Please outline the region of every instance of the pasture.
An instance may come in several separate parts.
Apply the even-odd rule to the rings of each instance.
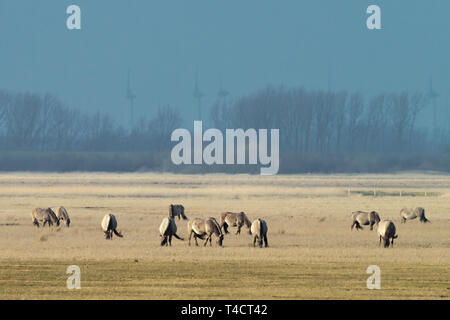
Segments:
[[[207,175],[185,175],[142,173],[125,174],[85,173],[52,174],[47,173],[1,173],[0,181],[0,299],[310,299],[450,299],[450,176],[434,174],[350,175],[284,175],[272,176],[211,174]],[[226,235],[222,247],[218,247],[213,236],[213,246],[188,247],[187,221],[176,219],[178,234],[186,240],[172,239],[172,247],[160,247],[159,224],[168,214],[169,204],[183,204],[188,218],[218,217],[224,211],[245,212],[251,221],[259,217],[267,221],[269,248],[252,248],[252,239],[244,225],[239,236],[233,235],[237,228],[230,228],[230,234]],[[351,211],[377,211],[381,217],[393,219],[398,235],[393,248],[379,247],[377,234],[366,226],[362,231],[351,230]],[[68,211],[72,222],[70,228],[36,228],[31,221],[32,208],[63,205]],[[118,221],[118,229],[125,237],[106,241],[100,226],[102,218],[106,213],[114,213]],[[423,206],[431,223],[421,224],[417,219],[401,225],[400,208]],[[81,269],[81,290],[66,289],[66,267],[77,264]],[[381,269],[381,290],[367,290],[368,265],[378,265]]]

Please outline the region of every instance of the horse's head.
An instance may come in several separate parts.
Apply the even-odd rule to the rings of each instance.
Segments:
[[[223,243],[224,235],[222,234],[218,237],[217,242],[220,246],[222,246]]]

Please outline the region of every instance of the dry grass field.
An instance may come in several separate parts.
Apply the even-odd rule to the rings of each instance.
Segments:
[[[183,175],[142,173],[128,174],[81,173],[60,174],[0,173],[0,299],[307,299],[450,299],[450,175],[431,174],[361,175],[296,175],[267,177],[243,175]],[[238,236],[234,235],[235,228],[225,237],[223,249],[213,243],[213,247],[189,247],[187,241],[172,240],[173,247],[161,247],[158,228],[171,203],[184,204],[188,218],[218,216],[225,211],[244,211],[252,221],[259,216],[267,221],[269,228],[268,238],[270,247],[266,249],[252,248],[252,237],[244,231]],[[394,219],[399,237],[392,248],[386,249],[378,246],[377,234],[366,227],[361,231],[350,230],[351,212],[357,210],[377,210],[383,218]],[[31,210],[36,207],[60,206],[66,206],[73,222],[70,228],[36,228],[31,221]],[[124,237],[106,241],[99,224],[106,213],[114,213]],[[404,206],[423,206],[431,223],[422,225],[417,219],[401,225],[399,211]],[[81,269],[81,290],[66,289],[66,267],[77,264]],[[381,290],[367,290],[368,265],[378,265],[381,269]],[[186,221],[178,221],[179,235],[187,239]],[[374,190],[379,196],[370,195]]]

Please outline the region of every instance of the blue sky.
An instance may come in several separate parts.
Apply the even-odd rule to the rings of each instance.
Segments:
[[[110,113],[120,123],[127,123],[126,81],[128,67],[132,73],[132,87],[136,94],[136,114],[150,117],[159,105],[169,104],[179,109],[187,121],[192,121],[196,103],[193,97],[195,71],[198,67],[200,87],[205,95],[204,104],[206,109],[216,98],[220,83],[236,98],[268,85],[302,86],[312,89],[327,88],[327,76],[330,69],[332,90],[359,90],[367,96],[383,91],[407,90],[411,92],[428,90],[430,77],[433,77],[435,89],[440,93],[439,106],[445,109],[450,85],[450,2],[446,0],[398,0],[394,1],[336,0],[226,0],[131,0],[127,1],[93,0],[0,0],[0,88],[18,91],[47,92],[55,94],[69,106],[91,112],[98,110]],[[82,12],[82,31],[69,31],[66,27],[66,7],[71,4],[80,5]],[[366,28],[366,7],[371,4],[380,5],[382,12],[382,30],[370,31]]]

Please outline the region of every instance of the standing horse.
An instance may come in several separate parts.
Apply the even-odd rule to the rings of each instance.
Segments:
[[[183,219],[184,220],[188,220],[184,212],[184,206],[182,205],[172,205],[172,203],[169,207],[169,217],[174,218],[177,216],[180,221],[180,215]]]
[[[251,234],[251,221],[249,220],[244,212],[236,213],[228,212],[226,212],[221,214],[220,221],[220,228],[222,228],[223,227],[225,234],[229,233],[228,231],[228,227],[237,227],[236,235],[240,233],[242,226],[245,224],[248,229],[249,234]]]
[[[113,236],[113,232],[116,236],[120,237],[124,237],[121,233],[117,231],[117,222],[116,217],[112,214],[106,214],[103,219],[101,223],[102,228],[105,234],[106,239],[111,239],[112,241]]]
[[[53,226],[53,224],[60,225],[60,222],[56,215],[51,208],[44,209],[40,208],[35,208],[32,212],[31,216],[33,224],[37,226],[38,228],[40,225],[40,221],[44,227],[47,222],[48,226]]]
[[[373,230],[373,225],[377,224],[381,221],[379,214],[374,211],[369,212],[371,213],[360,211],[356,211],[352,213],[352,223],[351,228],[352,230],[354,226],[356,226],[356,230],[363,229],[360,225],[370,225],[370,230]]]
[[[419,217],[420,222],[426,223],[430,221],[425,217],[425,209],[421,207],[416,207],[414,210],[409,208],[404,207],[400,212],[401,217],[402,219],[402,223],[406,223],[407,220],[411,220],[415,219]]]
[[[188,222],[189,242],[189,247],[191,244],[191,238],[193,234],[196,246],[198,246],[197,238],[204,240],[206,236],[206,239],[204,245],[205,247],[209,239],[210,246],[212,246],[211,240],[214,233],[217,238],[217,243],[222,247],[224,235],[221,230],[219,224],[215,218],[211,217],[208,219],[203,219],[197,218]]]
[[[253,241],[253,246],[255,246],[257,239],[259,243],[259,247],[262,248],[263,240],[264,240],[265,247],[268,247],[267,235],[268,229],[267,224],[264,220],[260,219],[257,219],[252,223],[251,228],[251,232],[254,236]]]
[[[180,240],[184,240],[185,239],[179,237],[176,233],[177,231],[177,227],[174,219],[170,217],[165,217],[167,218],[164,218],[161,224],[159,229],[160,231],[160,235],[163,239],[161,242],[161,246],[167,245],[168,243],[171,247],[172,236]]]
[[[378,232],[380,242],[379,243],[380,246],[383,239],[384,243],[384,248],[388,248],[390,244],[390,240],[391,240],[391,244],[393,248],[394,239],[398,238],[398,235],[396,235],[396,228],[393,222],[389,220],[382,220],[378,225],[377,234]]]
[[[67,222],[66,223],[66,226],[69,227],[71,222],[69,215],[67,211],[64,207],[60,206],[62,207],[56,207],[51,209],[55,212],[56,212],[56,217],[57,215],[58,220]]]

